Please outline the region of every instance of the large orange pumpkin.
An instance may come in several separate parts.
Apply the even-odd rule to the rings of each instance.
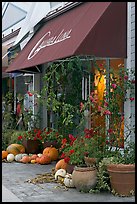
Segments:
[[[43,154],[49,156],[51,159],[51,161],[57,160],[59,155],[58,150],[54,147],[47,147],[43,150]]]
[[[55,171],[60,170],[58,169],[63,169],[67,170],[67,168],[68,164],[63,160],[65,159],[62,159],[58,161],[55,166]]]
[[[12,144],[8,146],[6,150],[9,154],[10,153],[14,154],[14,156],[20,153],[25,153],[25,147],[23,145],[19,144]]]
[[[5,150],[3,150],[2,153],[2,159],[6,159],[8,154],[9,153]]]

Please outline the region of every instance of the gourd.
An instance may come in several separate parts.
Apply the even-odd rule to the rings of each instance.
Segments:
[[[40,153],[36,155],[38,156],[39,157],[40,157],[44,154]]]
[[[43,156],[39,157],[38,163],[41,164],[47,164],[51,163],[51,158],[50,157],[46,155],[41,155]]]
[[[66,170],[62,169],[61,169],[57,170],[57,172],[55,174],[55,180],[60,180],[61,178],[65,178],[66,172]]]
[[[9,153],[5,150],[3,150],[2,153],[2,159],[6,159],[8,154]]]
[[[30,156],[26,155],[28,156],[24,156],[20,161],[24,163],[29,163],[31,160]]]
[[[14,160],[14,154],[11,154],[11,153],[7,155],[7,161],[9,162],[13,162]]]
[[[43,150],[43,154],[49,156],[51,159],[51,161],[57,160],[59,155],[58,150],[54,147],[50,146],[52,147],[47,147]]]
[[[8,146],[6,150],[9,154],[10,153],[14,154],[14,156],[20,153],[25,153],[25,147],[23,145],[19,144],[12,144]]]
[[[15,155],[15,161],[19,162],[22,158],[22,154],[19,154]]]
[[[75,187],[72,179],[72,175],[67,173],[65,176],[64,181],[65,186],[68,187]]]
[[[37,154],[33,154],[30,158],[32,159],[30,160],[34,160],[39,156]]]
[[[31,161],[32,164],[36,163],[36,160],[34,159],[32,160]]]
[[[55,166],[55,171],[60,170],[58,169],[63,169],[67,170],[67,168],[68,164],[63,160],[65,159],[62,159],[58,161]]]
[[[35,159],[37,164],[38,162],[39,164],[40,158],[40,157],[38,157]]]

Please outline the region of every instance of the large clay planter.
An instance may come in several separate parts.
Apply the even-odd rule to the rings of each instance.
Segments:
[[[78,191],[88,192],[89,190],[94,188],[97,182],[97,172],[96,168],[90,167],[79,167],[75,166],[75,167],[72,174],[72,180],[74,184],[74,185]]]
[[[109,164],[107,168],[110,178],[111,187],[114,192],[117,193],[122,196],[130,196],[133,191],[134,193],[135,189],[135,164]]]
[[[23,143],[22,143],[25,148],[25,151],[28,155],[29,153],[32,154],[36,154],[41,152],[41,144],[39,140],[33,140],[29,139],[27,140],[23,140]]]

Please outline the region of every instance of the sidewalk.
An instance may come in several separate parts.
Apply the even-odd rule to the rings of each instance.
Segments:
[[[10,191],[4,186],[2,184],[2,202],[23,202],[16,196],[14,195],[16,194],[14,194]]]
[[[79,192],[74,188],[68,188],[68,190],[64,190],[66,189],[59,187],[60,186],[56,183],[51,183],[35,184],[27,182],[26,181],[33,178],[37,177],[39,174],[43,174],[47,172],[51,172],[51,168],[55,167],[55,163],[54,162],[50,164],[46,165],[30,164],[26,164],[14,162],[10,163],[4,163],[3,161],[2,166],[2,202],[135,202],[135,196],[127,197],[123,197],[115,196],[110,193],[105,192],[96,194],[84,193]]]

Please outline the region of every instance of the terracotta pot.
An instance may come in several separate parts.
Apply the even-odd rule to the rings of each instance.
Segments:
[[[41,152],[41,144],[39,140],[33,140],[29,139],[27,140],[23,140],[23,143],[22,143],[25,148],[25,151],[28,155],[29,153],[32,154],[36,154]]]
[[[85,155],[84,160],[87,166],[95,166],[96,164],[96,158],[93,158],[87,157]]]
[[[97,182],[97,172],[96,168],[90,167],[79,167],[75,166],[75,167],[72,174],[72,180],[74,184],[74,185],[78,191],[88,192],[89,190],[94,188]]]
[[[120,195],[125,196],[130,196],[132,191],[134,192],[135,190],[135,164],[109,164],[107,168],[110,178],[111,188],[115,190],[114,191]]]

